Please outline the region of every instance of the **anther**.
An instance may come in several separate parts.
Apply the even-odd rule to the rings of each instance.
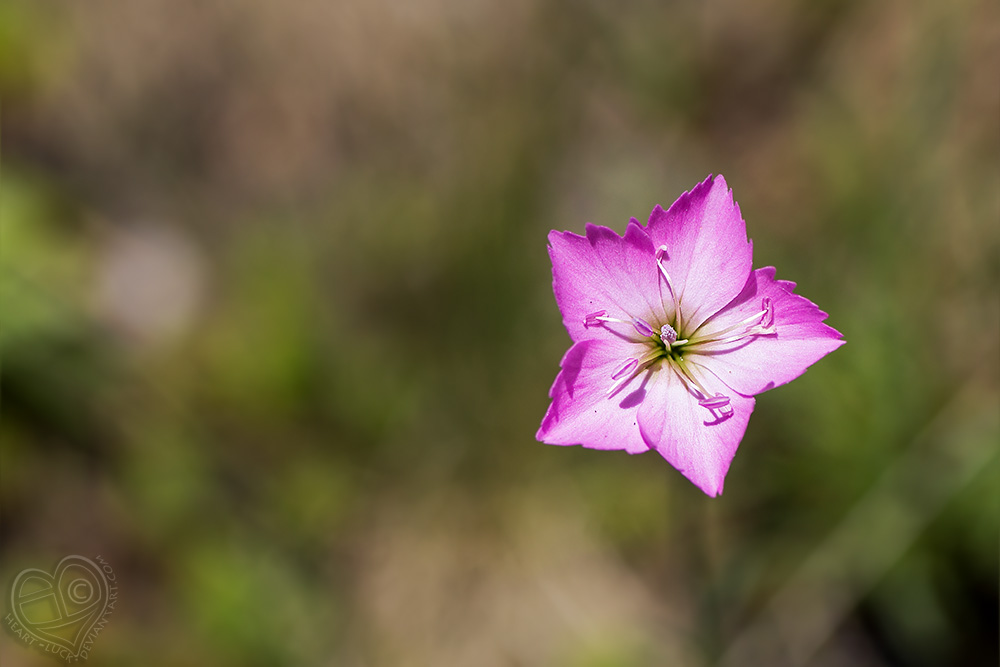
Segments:
[[[655,335],[655,333],[651,326],[644,320],[633,316],[631,322],[637,332],[644,337],[651,337]]]
[[[599,325],[601,322],[601,318],[606,315],[607,311],[605,310],[600,310],[587,314],[584,319],[584,324],[585,328]]]
[[[717,421],[722,421],[733,415],[734,411],[730,403],[730,399],[724,395],[716,393],[714,397],[709,397],[699,400],[699,404],[709,410]]]
[[[638,359],[632,358],[627,361],[611,376],[613,380],[618,380],[630,373],[638,366]]]
[[[667,251],[667,246],[663,245],[656,250],[655,258],[659,269],[664,277],[671,292],[673,294],[672,282],[670,276],[663,263],[663,259],[668,258]]]
[[[698,401],[700,405],[711,410],[727,408],[731,411],[730,398],[717,392],[714,396],[701,399]]]
[[[772,300],[768,297],[764,297],[762,301],[762,310],[764,311],[759,322],[759,326],[765,329],[770,329],[774,322],[774,313]]]

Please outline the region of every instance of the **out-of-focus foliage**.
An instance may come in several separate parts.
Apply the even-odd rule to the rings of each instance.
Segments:
[[[998,283],[1000,272],[998,6],[988,2],[567,2],[145,0],[141,2],[18,0],[0,5],[0,91],[4,104],[0,217],[2,582],[71,553],[104,556],[117,570],[121,600],[91,652],[92,664],[151,665],[864,665],[995,665],[997,661]],[[760,266],[771,264],[828,312],[848,343],[791,386],[762,395],[721,499],[707,499],[660,458],[542,446],[533,440],[566,339],[552,298],[545,235],[550,228],[581,230],[586,220],[616,227],[670,201],[710,173],[724,173],[740,202]],[[4,665],[52,664],[5,633],[0,654]]]

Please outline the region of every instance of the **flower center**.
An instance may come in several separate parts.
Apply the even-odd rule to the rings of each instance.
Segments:
[[[776,334],[773,304],[770,298],[764,297],[761,302],[761,310],[739,322],[718,331],[706,332],[707,323],[700,325],[688,338],[683,337],[684,323],[681,306],[681,298],[676,291],[663,261],[668,249],[662,245],[656,252],[656,263],[670,295],[674,321],[660,324],[658,329],[642,318],[633,316],[628,319],[609,317],[606,310],[599,310],[585,315],[584,328],[607,327],[620,336],[629,338],[648,347],[647,353],[626,359],[609,377],[612,383],[607,396],[614,396],[639,375],[648,370],[656,370],[653,365],[661,362],[660,367],[673,371],[697,397],[699,404],[710,412],[714,423],[726,420],[734,414],[729,396],[709,392],[699,380],[691,366],[701,367],[696,360],[699,352],[723,352],[727,346],[738,347],[755,336]],[[640,338],[636,341],[628,330],[629,326]],[[623,332],[620,327],[612,325],[625,325]]]

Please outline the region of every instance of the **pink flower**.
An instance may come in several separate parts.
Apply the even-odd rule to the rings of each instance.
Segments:
[[[549,393],[552,400],[536,437],[544,443],[640,453],[653,448],[710,497],[721,493],[726,473],[746,429],[757,394],[795,379],[814,363],[842,344],[841,334],[823,323],[827,315],[806,298],[793,293],[794,283],[775,279],[774,267],[752,270],[752,245],[747,239],[744,221],[722,176],[708,178],[665,210],[654,207],[646,227],[632,217],[622,238],[606,227],[587,224],[585,237],[568,232],[550,232],[549,239],[555,297],[573,344],[560,362],[561,369]]]

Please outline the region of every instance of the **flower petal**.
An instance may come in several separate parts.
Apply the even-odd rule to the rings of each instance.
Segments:
[[[652,242],[639,224],[629,224],[623,238],[609,228],[588,224],[585,237],[569,232],[552,231],[549,235],[549,251],[553,268],[553,289],[566,328],[574,342],[589,338],[619,338],[623,335],[637,339],[630,327],[583,326],[584,320],[588,314],[604,310],[609,317],[628,320],[634,317],[658,321],[665,316],[658,286],[658,274]]]
[[[649,449],[641,437],[637,424],[637,411],[646,393],[647,373],[641,373],[612,395],[607,392],[616,385],[612,377],[629,358],[636,358],[649,348],[617,339],[605,340],[591,339],[574,344],[560,362],[561,370],[550,390],[551,404],[535,437],[542,442],[555,445],[582,445],[589,448],[613,450],[624,449],[629,453],[640,453]]]
[[[722,493],[725,476],[745,431],[756,400],[737,394],[728,389],[718,378],[689,362],[688,367],[708,391],[727,394],[733,413],[727,417],[720,417],[698,403],[699,396],[690,390],[685,382],[667,362],[661,362],[662,366],[656,370],[647,386],[647,395],[639,410],[638,421],[642,438],[650,447],[655,449],[674,467],[709,496],[715,496]]]
[[[685,332],[690,332],[732,300],[745,284],[752,267],[752,244],[747,240],[745,223],[723,177],[719,175],[713,180],[711,176],[675,201],[666,212],[659,206],[653,209],[646,228],[655,248],[666,246],[665,265],[680,299]],[[664,288],[665,302],[671,304],[669,292]]]
[[[737,343],[717,343],[698,347],[697,359],[736,391],[746,395],[754,395],[797,378],[811,365],[844,343],[840,333],[823,323],[827,315],[808,299],[793,293],[794,283],[775,280],[775,267],[764,267],[753,272],[740,294],[726,308],[715,315],[695,335],[699,337],[723,330],[761,311],[761,304],[765,297],[772,300],[775,334],[754,336]]]

